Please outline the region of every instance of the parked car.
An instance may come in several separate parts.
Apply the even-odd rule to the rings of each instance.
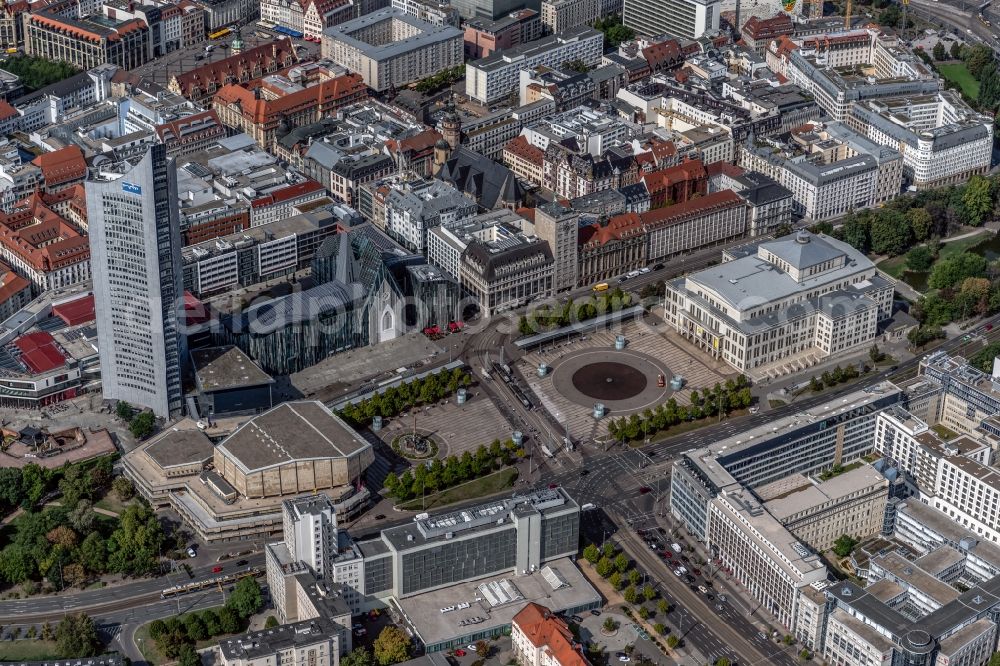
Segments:
[[[682,549],[680,545],[676,543],[671,543],[671,548],[675,553],[679,553],[678,554],[682,552]]]
[[[458,657],[464,657],[466,654],[465,650],[464,650],[460,648],[454,651],[454,655]]]
[[[708,589],[703,585],[699,585],[698,590],[703,594],[708,594]]]
[[[197,552],[194,547],[189,547],[186,552],[190,558],[194,558],[197,556]]]
[[[242,559],[237,562],[237,566],[241,566],[240,567],[249,565],[248,560]]]
[[[592,609],[590,612],[592,616],[599,616],[601,615],[601,611],[597,609]]]
[[[223,571],[223,567],[221,566],[216,566],[212,568],[212,573],[219,573]]]

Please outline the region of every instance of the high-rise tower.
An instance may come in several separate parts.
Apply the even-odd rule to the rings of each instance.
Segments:
[[[149,408],[158,416],[165,418],[179,414],[182,408],[181,364],[186,355],[179,325],[183,302],[177,185],[174,159],[167,159],[165,145],[155,145],[142,155],[125,159],[98,157],[85,184],[96,315],[104,398]]]

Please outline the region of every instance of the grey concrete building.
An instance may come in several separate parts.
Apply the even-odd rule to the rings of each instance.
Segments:
[[[105,399],[120,400],[151,409],[158,417],[166,418],[177,415],[182,409],[181,369],[186,358],[185,339],[180,332],[179,314],[183,297],[175,160],[167,158],[165,145],[153,145],[141,156],[125,160],[104,161],[90,171],[86,192],[95,303],[101,362],[102,388]]]

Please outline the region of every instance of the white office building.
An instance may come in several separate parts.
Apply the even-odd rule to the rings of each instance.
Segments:
[[[740,247],[728,254],[730,261],[666,283],[665,316],[667,323],[701,349],[740,371],[762,376],[783,374],[796,367],[872,343],[878,322],[890,316],[894,283],[881,274],[866,256],[849,245],[822,234],[817,235],[804,231],[775,240]]]
[[[517,93],[520,80],[520,70],[544,66],[557,68],[570,61],[579,60],[592,67],[599,65],[603,51],[603,34],[588,26],[583,25],[512,48],[498,51],[485,58],[466,63],[466,95],[487,106]]]
[[[92,168],[86,187],[87,207],[96,316],[100,353],[103,396],[109,400],[123,400],[133,405],[149,408],[159,417],[170,418],[182,410],[181,362],[186,356],[184,338],[180,335],[178,314],[182,305],[181,243],[179,229],[176,170],[173,158],[167,158],[165,145],[154,145],[140,156],[118,161],[104,162]]]
[[[853,105],[848,123],[879,145],[892,147],[902,153],[904,173],[908,183],[919,190],[966,182],[973,175],[986,173],[990,169],[993,141],[993,119],[970,109],[961,99],[957,92],[949,90],[932,95],[869,101]]]
[[[624,0],[623,23],[634,30],[640,35],[650,37],[665,35],[684,38],[696,39],[719,30],[721,4],[721,0]]]

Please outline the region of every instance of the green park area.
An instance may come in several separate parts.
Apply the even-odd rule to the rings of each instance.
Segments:
[[[475,498],[488,496],[497,493],[513,486],[518,476],[517,468],[510,467],[428,496],[411,500],[399,507],[408,510],[425,510]]]
[[[980,88],[980,82],[975,79],[964,62],[941,64],[936,65],[938,72],[946,79],[957,84],[965,95],[972,99],[978,99]]]

